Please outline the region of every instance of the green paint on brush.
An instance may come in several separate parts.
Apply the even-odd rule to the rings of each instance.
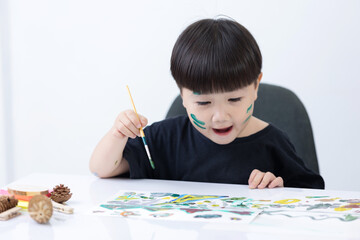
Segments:
[[[155,167],[154,162],[150,159],[149,158],[151,166],[154,171]]]
[[[248,109],[247,110],[247,114],[252,108],[253,104],[252,103]]]
[[[195,121],[192,122],[197,126],[202,129],[206,129],[206,128],[201,126]]]
[[[190,115],[194,121],[195,122],[201,125],[205,125],[205,122],[203,122],[197,119],[195,115],[194,114],[190,114]]]
[[[249,120],[252,115],[252,114],[248,116],[243,123],[245,123]]]

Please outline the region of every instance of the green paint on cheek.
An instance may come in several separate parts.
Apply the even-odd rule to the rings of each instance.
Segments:
[[[251,118],[252,114],[248,116],[243,123],[245,123]]]
[[[252,108],[253,104],[252,103],[248,109],[247,110],[247,114]]]
[[[206,129],[206,128],[201,126],[195,121],[192,122],[197,126],[202,129]]]
[[[203,122],[197,119],[195,115],[194,114],[190,114],[190,115],[194,121],[195,122],[201,125],[205,125],[205,122]]]

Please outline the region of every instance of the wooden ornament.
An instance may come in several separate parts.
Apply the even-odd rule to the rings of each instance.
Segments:
[[[53,188],[53,190],[50,197],[52,200],[58,203],[63,203],[67,201],[71,198],[72,194],[71,192],[70,194],[70,189],[62,184],[60,184]]]
[[[19,207],[14,207],[12,208],[7,210],[1,213],[0,214],[0,221],[5,221],[17,216],[21,214],[20,212],[21,208]]]
[[[47,195],[49,192],[47,188],[38,186],[24,185],[12,185],[8,187],[8,193],[13,195],[24,196],[28,196],[43,195]]]
[[[32,198],[29,203],[28,210],[30,217],[32,218],[39,223],[44,224],[42,223],[47,223],[50,219],[53,213],[53,206],[51,200],[47,197],[43,195],[37,195],[33,197]]]
[[[16,199],[12,196],[0,195],[0,213],[1,213],[12,208],[16,207],[17,203],[18,205],[18,200]]]
[[[54,201],[52,201],[53,207],[54,210],[59,212],[69,214],[73,214],[74,210],[75,209],[71,207],[63,204],[58,203]]]

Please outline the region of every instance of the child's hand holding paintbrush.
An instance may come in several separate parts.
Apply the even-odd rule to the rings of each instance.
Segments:
[[[97,145],[90,159],[90,170],[95,175],[103,178],[116,176],[129,171],[129,165],[127,161],[123,159],[123,151],[128,140],[128,138],[136,138],[137,136],[142,137],[147,156],[148,156],[150,164],[153,169],[155,168],[154,164],[151,158],[149,150],[145,140],[145,136],[142,129],[144,127],[148,124],[148,119],[137,113],[129,91],[131,101],[134,110],[125,110],[118,115],[112,127]]]
[[[123,138],[123,137],[127,137],[134,138],[138,136],[141,137],[140,130],[140,128],[144,127],[147,125],[148,121],[145,117],[139,114],[138,115],[132,110],[126,110],[122,112],[121,112],[116,119],[112,128],[112,134],[115,136]]]
[[[142,137],[142,128],[146,126],[148,122],[147,118],[137,113],[131,94],[129,89],[126,85],[128,92],[133,108],[133,110],[126,110],[120,113],[116,119],[112,129],[112,134],[115,136],[123,138],[124,137],[136,138],[138,135],[138,137]]]
[[[147,119],[137,113],[136,108],[131,95],[130,90],[128,86],[126,86],[133,108],[134,111],[128,110],[121,113],[117,119],[114,125],[115,127],[114,131],[114,135],[119,135],[125,137],[129,137],[134,138],[137,136],[141,137],[152,169],[155,169],[155,166],[150,154],[149,148],[146,142],[145,135],[143,130],[142,127],[147,125]]]

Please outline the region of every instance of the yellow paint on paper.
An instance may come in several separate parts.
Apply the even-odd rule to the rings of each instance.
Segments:
[[[254,204],[253,203],[252,208],[260,208],[266,205],[262,204]]]
[[[194,201],[206,199],[213,199],[214,197],[215,196],[199,195],[194,195],[196,196],[190,195],[186,195],[184,196],[179,198],[174,201],[171,202],[175,204],[180,203],[182,203],[190,201]]]
[[[300,201],[302,200],[296,199],[283,199],[285,200],[280,200],[273,202],[275,203],[284,204],[288,204],[295,203]]]
[[[349,204],[342,206],[338,208],[333,209],[336,211],[346,211],[351,210],[354,208],[349,208],[349,206],[354,205],[360,205],[360,203],[349,203]]]
[[[119,196],[119,198],[118,196],[116,200],[131,200],[140,199],[138,197],[124,196]]]
[[[347,211],[353,209],[351,208],[346,208],[340,207],[338,208],[334,208],[335,211]]]

